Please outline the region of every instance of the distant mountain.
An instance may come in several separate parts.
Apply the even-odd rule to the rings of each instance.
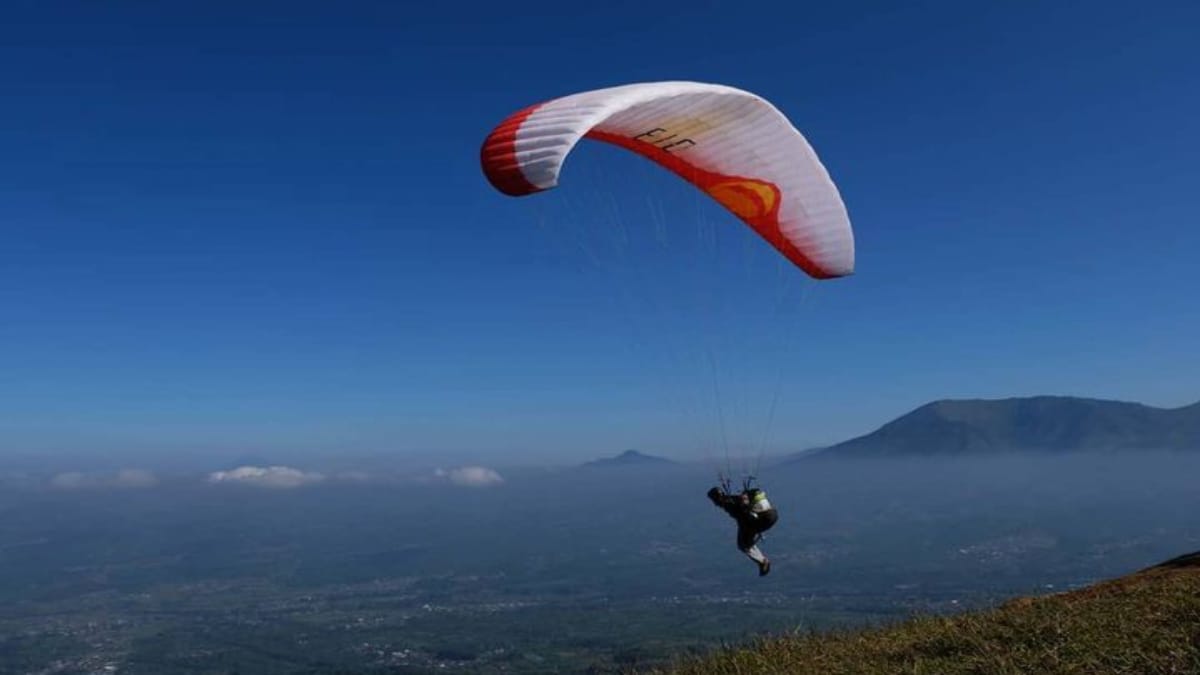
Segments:
[[[600,459],[588,462],[581,466],[588,468],[641,467],[657,467],[676,466],[676,462],[663,458],[649,455],[633,450],[627,450],[614,457]]]
[[[837,458],[868,458],[918,456],[975,456],[1022,452],[1051,453],[1127,450],[1200,450],[1200,403],[1176,409],[1156,408],[1136,403],[1057,396],[1039,396],[998,400],[943,400],[927,404],[886,424],[874,432],[810,453],[804,453],[804,457]]]

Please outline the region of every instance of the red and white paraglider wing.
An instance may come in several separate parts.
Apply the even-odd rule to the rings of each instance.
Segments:
[[[657,162],[697,186],[751,227],[791,261],[816,278],[833,278],[854,272],[854,241],[846,210],[835,185],[807,141],[773,105],[755,95],[731,87],[689,82],[665,82],[628,85],[576,94],[526,108],[503,121],[485,140],[481,153],[483,171],[492,185],[505,194],[520,196],[555,187],[565,157],[584,136],[624,147]]]

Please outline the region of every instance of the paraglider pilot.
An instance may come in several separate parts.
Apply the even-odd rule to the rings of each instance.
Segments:
[[[777,510],[771,506],[764,491],[758,488],[747,485],[740,494],[731,494],[726,490],[716,487],[710,489],[706,495],[716,505],[737,521],[737,545],[740,550],[758,565],[760,577],[769,573],[771,565],[769,560],[761,551],[757,545],[762,533],[770,529],[778,519]]]

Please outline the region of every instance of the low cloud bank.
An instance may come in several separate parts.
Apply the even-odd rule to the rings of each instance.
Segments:
[[[492,469],[480,466],[466,466],[447,470],[439,469],[435,472],[435,476],[456,485],[467,487],[484,487],[496,485],[504,482],[503,478],[499,473]]]
[[[237,484],[268,488],[283,489],[291,489],[325,481],[325,475],[315,472],[306,472],[292,467],[282,466],[242,466],[232,470],[212,472],[207,480],[212,483]]]
[[[159,480],[153,472],[141,469],[123,469],[114,473],[96,472],[81,472],[77,471],[60,473],[52,477],[49,482],[50,486],[59,489],[69,490],[78,489],[129,489],[153,487],[159,484]]]

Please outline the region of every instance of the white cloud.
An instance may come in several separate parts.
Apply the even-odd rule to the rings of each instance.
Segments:
[[[250,485],[269,488],[295,488],[323,481],[326,476],[315,472],[306,472],[292,467],[280,466],[259,467],[255,466],[243,466],[229,471],[218,471],[210,474],[208,480],[213,483],[232,483]]]
[[[55,475],[50,480],[50,485],[55,488],[62,489],[134,488],[146,488],[158,485],[159,481],[153,472],[141,469],[121,469],[114,474],[97,472],[66,472]]]
[[[55,475],[50,481],[51,486],[62,489],[74,489],[90,487],[94,487],[94,478],[82,472],[66,472]]]
[[[447,470],[439,469],[435,472],[436,476],[456,485],[470,487],[484,487],[498,484],[504,481],[503,477],[493,469],[480,466],[467,466]]]
[[[0,471],[0,486],[13,487],[25,487],[40,485],[40,480],[35,479],[34,477],[27,473],[19,471]]]

